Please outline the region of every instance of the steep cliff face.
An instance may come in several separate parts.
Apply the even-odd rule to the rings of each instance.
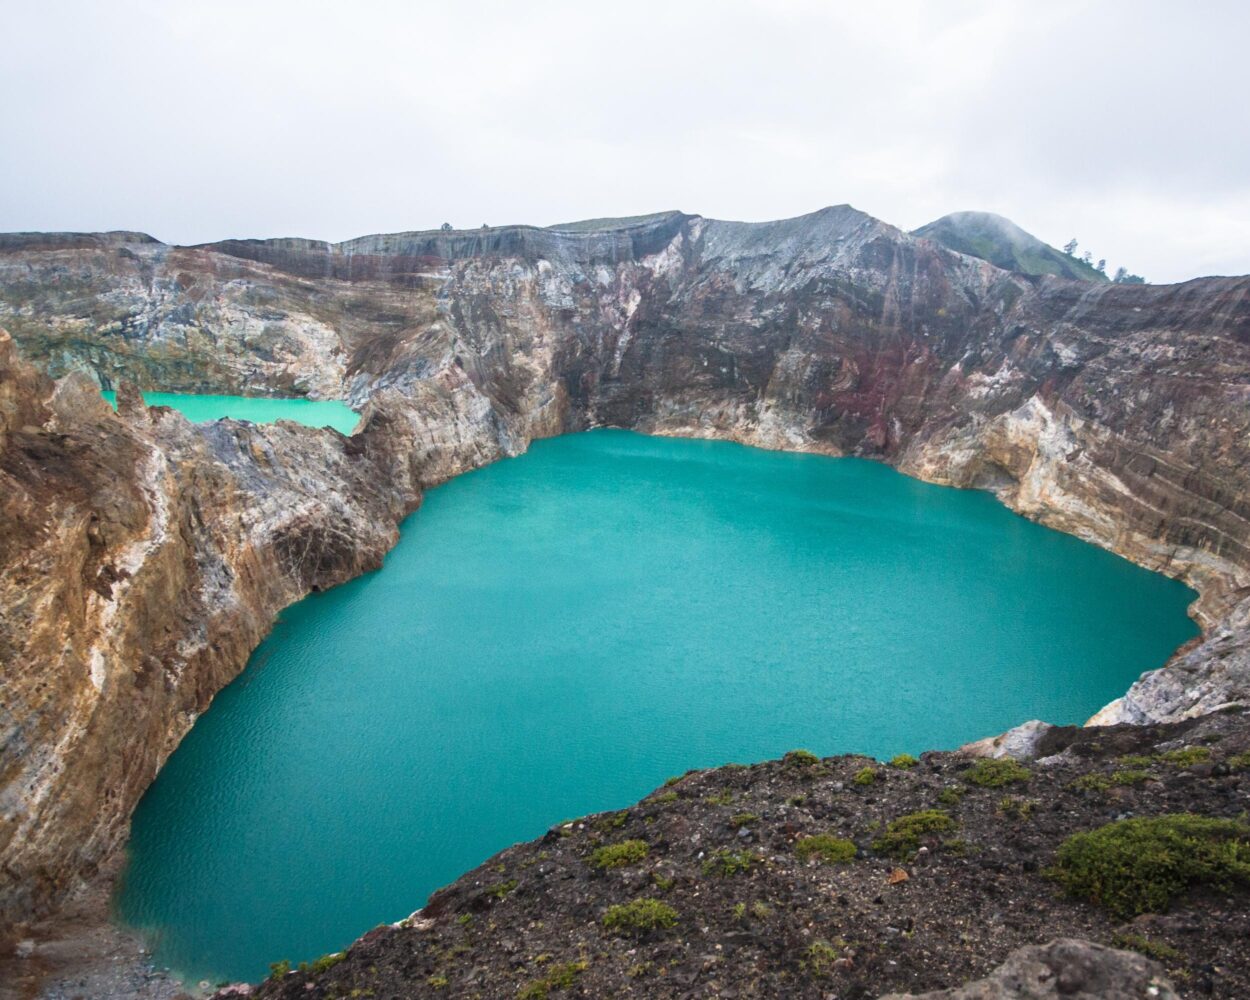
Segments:
[[[53,389],[9,358],[0,399],[14,415],[5,421],[4,472],[13,498],[3,513],[6,680],[3,831],[9,913],[52,897],[122,837],[131,805],[194,716],[240,667],[276,611],[311,587],[329,585],[378,563],[422,487],[521,449],[535,437],[600,425],[723,438],[775,448],[864,455],[933,481],[993,489],[1010,507],[1185,579],[1199,589],[1204,639],[1164,670],[1137,684],[1103,721],[1179,718],[1250,697],[1250,278],[1205,279],[1176,286],[1091,285],[1053,278],[1029,279],[907,234],[845,206],[767,225],[719,222],[672,212],[618,223],[392,235],[328,245],[313,240],[243,241],[176,249],[133,234],[0,237],[0,322],[11,330],[24,356],[52,374],[81,373],[106,386],[342,398],[364,408],[365,425],[350,441],[330,432],[232,423],[193,427],[173,413],[142,410],[132,396],[115,417],[93,395],[82,374]]]
[[[0,729],[0,913],[13,919],[37,913],[123,841],[130,813],[157,770],[216,692],[237,673],[280,609],[310,590],[328,587],[378,566],[396,537],[396,521],[420,498],[413,477],[380,475],[375,462],[393,468],[370,428],[351,442],[336,433],[284,425],[258,427],[227,421],[198,428],[166,408],[145,409],[138,393],[123,391],[116,415],[81,374],[54,384],[17,360],[10,338],[0,331],[0,662],[4,669]]]

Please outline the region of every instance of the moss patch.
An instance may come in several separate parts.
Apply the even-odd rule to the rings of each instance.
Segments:
[[[955,829],[956,823],[945,810],[929,809],[899,817],[889,823],[884,833],[872,842],[873,849],[881,854],[902,860],[910,858],[919,847],[921,838],[927,835],[949,832]]]
[[[1140,934],[1123,932],[1115,934],[1110,943],[1117,948],[1132,950],[1158,961],[1166,963],[1178,963],[1184,958],[1180,952],[1166,943],[1154,940]]]
[[[605,929],[622,934],[641,935],[675,926],[678,921],[678,913],[670,906],[656,899],[643,897],[624,904],[619,904],[609,907],[604,916],[602,922]]]
[[[518,992],[518,1000],[546,1000],[551,992],[571,988],[576,977],[586,970],[589,963],[585,960],[558,964],[552,967],[546,976],[530,982]]]
[[[617,843],[603,846],[595,850],[591,856],[591,864],[595,867],[602,869],[611,869],[624,867],[642,862],[648,856],[648,845],[642,840],[632,839]]]
[[[750,852],[722,849],[714,852],[703,862],[702,869],[704,874],[727,877],[742,873],[748,873],[754,863],[759,859]]]
[[[1164,912],[1175,898],[1191,887],[1206,886],[1226,891],[1236,886],[1250,886],[1250,826],[1230,820],[1213,819],[1189,814],[1120,820],[1089,832],[1074,834],[1062,843],[1052,875],[1071,896],[1099,904],[1124,919],[1146,912]]]
[[[795,846],[795,853],[801,860],[808,861],[814,858],[825,863],[846,863],[854,860],[856,853],[856,846],[852,841],[829,834],[817,834],[800,838]]]
[[[995,788],[1005,786],[1009,784],[1027,782],[1031,776],[1029,770],[1010,758],[993,759],[989,758],[981,758],[960,776],[967,783],[981,787]]]
[[[1185,747],[1164,752],[1158,755],[1160,760],[1179,766],[1188,766],[1209,761],[1211,757],[1211,751],[1205,747]]]

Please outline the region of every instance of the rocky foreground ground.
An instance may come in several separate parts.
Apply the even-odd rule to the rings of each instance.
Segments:
[[[280,961],[266,983],[222,991],[266,998],[549,997],[767,997],[862,998],[945,989],[987,976],[1007,960],[995,978],[951,995],[963,997],[1250,997],[1250,824],[1250,712],[1226,711],[1188,722],[1144,727],[1052,728],[1030,733],[1024,761],[939,752],[886,764],[853,755],[820,760],[802,750],[763,764],[692,772],[673,779],[631,808],[559,824],[539,840],[510,848],[435,895],[406,921],[370,931],[345,952],[293,970]],[[1070,836],[1104,828],[1109,831],[1084,846]]]

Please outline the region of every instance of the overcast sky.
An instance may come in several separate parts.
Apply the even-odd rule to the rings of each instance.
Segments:
[[[760,220],[792,216],[844,201],[907,230],[961,208],[997,211],[1054,245],[1075,237],[1096,256],[1159,281],[1250,270],[1250,4],[1239,2],[820,2],[813,0],[498,2],[215,2],[0,0],[0,230],[141,229],[169,242],[294,235],[340,240],[369,232],[521,222],[540,224],[676,208],[717,218]]]

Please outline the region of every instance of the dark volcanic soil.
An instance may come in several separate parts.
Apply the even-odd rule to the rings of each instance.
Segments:
[[[254,993],[264,998],[553,997],[867,997],[952,986],[983,976],[1019,947],[1068,936],[1152,951],[1164,963],[1183,997],[1250,998],[1250,898],[1197,891],[1174,902],[1169,912],[1125,921],[1086,901],[1065,898],[1047,872],[1064,837],[1126,817],[1186,813],[1244,819],[1250,799],[1250,741],[1250,713],[1227,712],[1169,726],[1050,730],[1027,763],[1028,778],[992,788],[972,783],[968,756],[933,752],[908,769],[851,756],[820,760],[799,755],[758,765],[688,773],[624,811],[593,816],[554,828],[538,841],[515,846],[431,897],[424,909],[399,925],[378,927],[322,968],[276,975]],[[953,829],[921,838],[919,854],[899,861],[872,846],[891,819],[928,808],[946,810]],[[676,912],[675,925],[636,936],[604,927],[608,907],[641,898],[657,900]],[[826,833],[855,842],[857,855],[843,864],[801,859],[795,849],[800,837]],[[632,840],[646,843],[645,855],[621,867],[604,869],[593,863],[596,848]],[[1190,760],[1167,760],[1159,753],[1197,747]]]

